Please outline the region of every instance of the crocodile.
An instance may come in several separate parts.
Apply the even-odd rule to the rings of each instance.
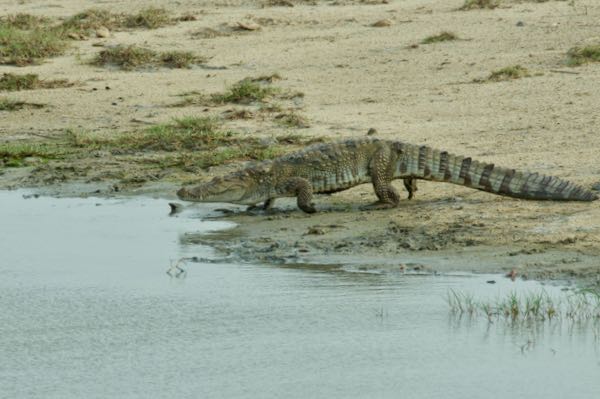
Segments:
[[[317,210],[312,202],[313,193],[328,194],[338,192],[365,183],[372,183],[378,201],[364,208],[371,209],[382,209],[396,207],[400,201],[400,196],[391,183],[395,179],[402,179],[411,199],[417,188],[416,179],[452,183],[500,195],[524,199],[541,200],[592,201],[599,198],[596,194],[571,182],[556,177],[510,169],[456,155],[427,146],[369,137],[363,137],[316,144],[271,160],[253,163],[245,168],[192,187],[183,187],[176,192],[181,200],[201,202],[222,202],[248,205],[252,207],[262,204],[264,209],[269,209],[278,197],[296,197],[298,208],[307,213],[313,213]]]

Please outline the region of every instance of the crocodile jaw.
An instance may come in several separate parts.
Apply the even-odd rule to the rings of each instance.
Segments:
[[[207,183],[190,188],[182,188],[177,191],[177,196],[182,200],[198,202],[212,202],[235,203],[242,204],[244,203],[245,189],[237,185],[216,185],[211,183]]]

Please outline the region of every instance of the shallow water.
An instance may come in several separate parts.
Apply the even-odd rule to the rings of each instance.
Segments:
[[[445,298],[450,288],[473,293],[479,298],[496,297],[502,293],[540,290],[539,283],[508,280],[499,276],[448,275],[442,276],[407,274],[387,268],[377,272],[327,266],[276,266],[241,264],[187,263],[185,278],[171,278],[165,273],[172,260],[190,256],[211,257],[210,248],[180,244],[181,234],[225,228],[227,224],[199,219],[210,209],[199,207],[175,217],[168,217],[167,201],[144,198],[123,200],[34,198],[25,200],[20,192],[0,192],[0,398],[479,398],[600,398],[600,340],[597,326],[560,321],[531,326],[451,315]],[[561,296],[560,288],[545,286],[546,292]]]

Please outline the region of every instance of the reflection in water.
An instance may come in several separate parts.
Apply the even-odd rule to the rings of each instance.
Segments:
[[[314,265],[273,266],[229,263],[187,262],[185,279],[171,278],[164,273],[173,259],[215,257],[210,248],[179,242],[182,234],[226,227],[214,221],[206,222],[185,212],[169,218],[167,201],[145,199],[125,200],[22,198],[17,192],[0,193],[0,255],[0,397],[53,398],[173,398],[479,398],[596,398],[600,388],[600,361],[597,324],[555,322],[511,324],[503,319],[489,321],[484,317],[451,316],[446,299],[449,290],[468,292],[481,299],[540,289],[539,283],[508,280],[497,276],[405,274],[395,270]],[[559,289],[547,285],[546,291],[560,294]],[[498,284],[485,284],[492,277]]]

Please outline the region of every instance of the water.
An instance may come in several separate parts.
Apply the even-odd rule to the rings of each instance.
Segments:
[[[562,322],[515,326],[501,320],[489,324],[485,318],[456,317],[449,313],[445,297],[449,288],[473,293],[478,297],[494,297],[510,291],[540,290],[539,283],[513,281],[497,276],[450,275],[440,276],[405,274],[400,272],[362,273],[352,269],[311,266],[300,267],[239,264],[187,263],[185,278],[171,278],[165,273],[171,261],[188,256],[211,257],[210,248],[180,244],[180,234],[226,228],[224,223],[200,220],[210,207],[200,207],[176,217],[167,217],[167,201],[148,199],[109,200],[95,199],[23,199],[20,192],[0,192],[0,398],[459,398],[600,398],[600,347],[597,326]],[[548,292],[560,294],[560,289],[546,286]],[[498,284],[485,284],[492,277]]]

